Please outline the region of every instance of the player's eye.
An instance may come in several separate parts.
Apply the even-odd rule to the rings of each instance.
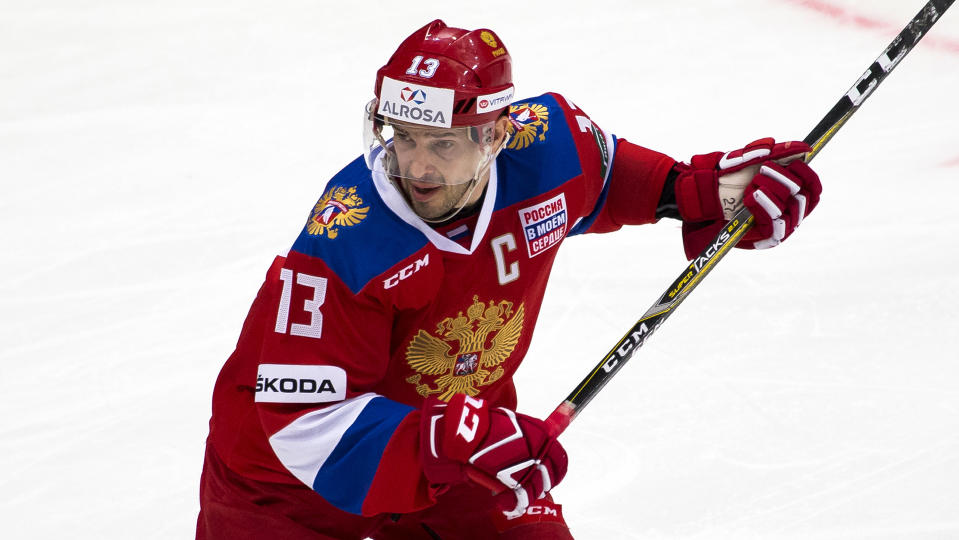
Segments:
[[[448,139],[439,139],[431,142],[431,147],[434,153],[443,159],[448,160],[452,160],[457,158],[461,151],[460,146],[457,141]]]

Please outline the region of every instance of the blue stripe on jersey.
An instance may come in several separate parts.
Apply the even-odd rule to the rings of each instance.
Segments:
[[[360,515],[363,502],[368,492],[388,442],[399,424],[414,408],[382,397],[376,397],[370,401],[341,438],[318,472],[313,483],[313,489],[337,508],[356,515]]]
[[[599,215],[605,205],[611,181],[612,171],[609,171],[601,193],[592,212],[577,223],[568,233],[567,237],[584,233],[588,230]],[[611,150],[613,156],[615,156],[615,149],[618,144],[618,139],[613,135],[613,148]]]
[[[562,110],[554,98],[548,94],[532,98],[515,101],[512,106],[536,104],[548,107],[548,129],[545,133],[545,140],[541,141],[536,138],[525,148],[503,150],[497,160],[497,171],[499,182],[497,189],[496,209],[504,208],[537,197],[559,187],[582,172],[580,161],[573,137]]]
[[[336,187],[355,188],[355,194],[363,200],[357,207],[368,207],[365,217],[356,224],[335,226],[335,237],[330,239],[328,231],[313,236],[305,226],[291,249],[304,254],[319,258],[348,286],[353,293],[357,293],[372,279],[425,246],[429,242],[420,232],[410,226],[389,210],[376,191],[370,172],[361,156],[348,165],[329,181],[324,191],[324,195]]]

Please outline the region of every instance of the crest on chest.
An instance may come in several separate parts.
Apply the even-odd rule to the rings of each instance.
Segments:
[[[414,384],[417,393],[422,396],[437,395],[440,400],[447,401],[458,392],[472,396],[479,395],[481,387],[489,385],[501,378],[505,372],[503,364],[515,349],[522,334],[525,312],[523,303],[515,310],[512,302],[506,301],[484,303],[474,296],[472,305],[468,307],[465,313],[461,311],[454,317],[445,317],[436,327],[433,333],[420,329],[411,340],[406,351],[406,362],[416,373],[406,378],[406,382]]]

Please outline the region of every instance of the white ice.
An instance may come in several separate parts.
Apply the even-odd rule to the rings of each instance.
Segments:
[[[679,158],[742,145],[761,136],[802,139],[922,5],[920,0],[807,0],[462,2],[185,1],[2,0],[0,12],[0,537],[14,539],[191,539],[212,386],[272,257],[290,245],[327,179],[360,151],[361,107],[370,97],[374,73],[406,34],[437,16],[456,26],[495,28],[512,53],[519,95],[560,90],[611,132]],[[959,539],[959,288],[956,284],[959,181],[959,8],[952,9],[813,162],[826,187],[821,206],[786,245],[771,251],[731,253],[562,436],[572,460],[568,477],[555,492],[578,539]],[[529,356],[518,375],[522,411],[545,417],[685,267],[675,221],[568,241],[560,255]]]

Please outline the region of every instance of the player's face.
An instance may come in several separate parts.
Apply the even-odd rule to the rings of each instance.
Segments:
[[[472,189],[483,189],[475,186],[471,183],[452,185],[439,185],[423,183],[405,178],[400,178],[400,185],[410,205],[416,214],[423,218],[432,219],[439,218],[449,213],[458,205],[463,205],[463,198],[468,196],[466,192]]]
[[[477,174],[477,164],[481,161],[484,150],[480,145],[469,138],[465,129],[447,129],[403,125],[394,127],[392,147],[396,157],[396,176],[402,190],[414,211],[422,217],[430,219],[441,217],[463,202],[463,198],[470,189],[482,191],[482,187],[469,181]]]

